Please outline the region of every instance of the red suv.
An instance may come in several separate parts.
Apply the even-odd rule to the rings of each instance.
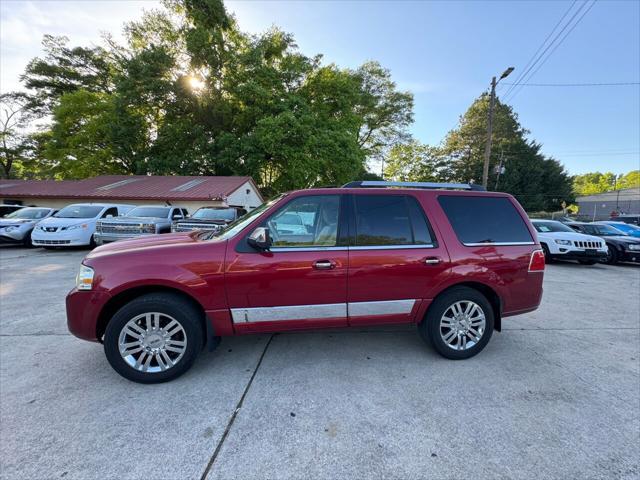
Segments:
[[[384,182],[353,182],[342,188],[311,189],[284,194],[216,232],[193,232],[159,235],[97,247],[83,260],[75,287],[66,298],[69,331],[80,338],[103,343],[107,359],[116,371],[132,381],[152,383],[170,380],[187,371],[205,344],[212,350],[223,336],[307,329],[416,323],[421,336],[446,358],[463,359],[479,353],[487,344],[494,329],[500,331],[502,317],[533,311],[541,302],[544,256],[527,216],[515,199],[506,194],[481,191],[473,185]]]

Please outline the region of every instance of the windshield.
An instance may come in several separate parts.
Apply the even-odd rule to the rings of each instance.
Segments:
[[[219,220],[232,221],[235,217],[235,209],[229,208],[201,208],[195,212],[192,218],[196,219]]]
[[[258,216],[287,194],[282,194],[267,203],[265,203],[243,216],[227,225],[226,227],[220,230],[206,233],[205,236],[201,238],[205,239],[210,239],[215,237],[219,237],[226,240],[233,237],[250,223]]]
[[[637,225],[622,223],[623,222],[617,223],[613,224],[607,224],[615,228],[624,232],[631,232],[640,231],[640,227],[636,226]]]
[[[587,224],[583,226],[585,233],[590,234],[601,236],[626,236],[627,234],[609,225],[599,224]]]
[[[4,218],[19,219],[41,219],[46,217],[50,210],[46,208],[24,208],[8,214]]]
[[[537,231],[541,233],[556,232],[567,232],[576,233],[571,228],[557,221],[535,221],[531,223]]]
[[[161,207],[137,207],[127,212],[125,216],[132,217],[146,217],[167,218],[169,214],[169,208]]]
[[[105,208],[101,206],[81,205],[69,205],[58,212],[53,217],[60,218],[93,218],[99,215],[99,213]]]

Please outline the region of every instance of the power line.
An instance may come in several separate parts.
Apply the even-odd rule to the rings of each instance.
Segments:
[[[640,85],[640,82],[614,82],[610,83],[546,83],[521,83],[519,85],[523,87],[527,86],[540,87],[578,87],[601,86],[623,86]],[[514,83],[504,83],[504,85],[512,85],[516,86],[518,84]]]
[[[534,66],[555,41],[573,19],[578,12],[584,7],[584,4],[580,6],[572,18],[565,25],[562,30],[550,43],[545,50],[541,54],[540,52],[544,47],[549,39],[555,32],[572,9],[578,0],[574,0],[573,2],[566,11],[533,55],[529,60],[513,84],[518,85],[524,77]],[[513,90],[515,86],[510,86],[505,95],[506,98]]]
[[[582,20],[586,15],[593,7],[597,0],[593,0],[593,2],[589,6],[576,21],[566,33],[542,61],[535,70],[528,75],[521,83],[525,82],[532,78],[540,69],[553,54],[556,50],[564,41],[568,36]],[[510,97],[509,101],[512,101],[518,93],[522,90],[522,86],[518,87],[516,86]],[[580,10],[579,9],[565,27],[570,23]],[[585,2],[581,8],[585,6],[587,2]]]

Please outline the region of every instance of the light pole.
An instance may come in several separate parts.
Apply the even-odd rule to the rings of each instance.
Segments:
[[[485,147],[484,163],[483,170],[482,185],[486,188],[488,183],[489,163],[491,152],[492,131],[493,125],[493,115],[495,100],[495,90],[499,81],[507,77],[514,69],[514,67],[508,67],[501,75],[497,81],[495,75],[491,82],[491,90],[489,111],[487,133],[487,139]]]

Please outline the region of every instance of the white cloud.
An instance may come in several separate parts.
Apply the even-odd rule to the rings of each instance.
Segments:
[[[68,36],[72,45],[94,45],[100,43],[101,32],[108,31],[119,37],[124,23],[139,18],[144,10],[158,7],[161,3],[156,0],[111,1],[107,0],[79,1],[29,1],[3,0],[0,4],[0,92],[15,90],[20,88],[19,77],[27,63],[33,57],[42,55],[41,42],[43,35],[48,34]]]

